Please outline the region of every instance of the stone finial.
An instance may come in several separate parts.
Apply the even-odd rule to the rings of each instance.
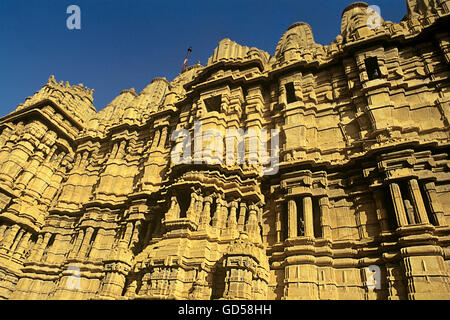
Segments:
[[[55,79],[54,75],[50,75],[50,76],[48,80],[47,84],[53,85],[57,84],[57,83]]]

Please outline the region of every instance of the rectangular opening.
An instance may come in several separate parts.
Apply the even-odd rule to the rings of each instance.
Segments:
[[[185,192],[181,192],[177,195],[177,199],[180,209],[180,218],[186,218],[186,215],[187,211],[189,208],[191,200],[191,193],[187,191]]]
[[[283,241],[287,239],[288,237],[288,205],[286,201],[282,204],[281,228],[281,240]]]
[[[297,210],[297,235],[298,237],[303,236],[305,235],[304,230],[304,224],[303,207],[303,203],[302,199],[295,199]]]
[[[217,111],[215,112],[220,112],[221,108],[221,104],[222,98],[221,100],[221,95],[218,95],[204,100],[205,105],[208,112]]]
[[[294,85],[292,82],[285,84],[286,93],[286,97],[288,105],[289,104],[297,101],[295,94],[295,90]]]
[[[385,208],[387,216],[387,221],[389,228],[390,231],[395,231],[398,227],[397,220],[395,214],[394,208],[390,192],[389,187],[383,187],[383,203],[385,204]]]
[[[369,57],[365,59],[365,63],[366,69],[368,76],[369,80],[372,80],[381,78],[381,73],[377,57]]]
[[[320,206],[319,202],[319,198],[314,197],[312,200],[313,210],[313,217],[314,237],[317,238],[321,238],[323,237],[322,232],[321,219],[322,221]]]
[[[210,221],[209,225],[212,225],[213,218],[217,208],[217,205],[216,198],[213,198],[213,200],[210,207]]]
[[[418,222],[418,215],[414,206],[409,190],[407,181],[399,181],[398,184],[399,185],[403,201],[404,208],[406,213],[407,220],[409,225],[417,224]]]

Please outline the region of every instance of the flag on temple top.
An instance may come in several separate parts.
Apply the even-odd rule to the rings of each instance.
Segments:
[[[182,69],[182,73],[185,70],[186,66],[186,65],[188,61],[189,56],[192,51],[192,47],[189,47],[188,50],[187,55],[183,63]]]

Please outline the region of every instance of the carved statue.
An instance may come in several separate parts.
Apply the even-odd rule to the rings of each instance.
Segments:
[[[178,201],[176,196],[172,196],[171,199],[171,204],[169,209],[166,215],[166,219],[169,220],[173,219],[177,219],[180,217],[180,213],[181,211],[179,206]]]

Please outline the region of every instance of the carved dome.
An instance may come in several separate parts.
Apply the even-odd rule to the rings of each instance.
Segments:
[[[356,2],[351,4],[345,8],[342,14],[341,23],[341,34],[345,41],[350,40],[354,35],[357,29],[367,27],[369,22],[370,17],[374,12],[368,4],[364,2]],[[385,21],[380,17],[382,23]]]
[[[282,58],[283,54],[287,51],[294,49],[306,50],[315,48],[315,47],[319,46],[315,43],[312,31],[310,25],[304,22],[296,22],[289,27],[280,40],[277,46],[275,53],[275,57],[278,59]]]
[[[208,59],[208,66],[216,62],[221,61],[238,60],[242,60],[246,57],[248,50],[249,52],[249,47],[245,46],[242,46],[235,42],[227,38],[220,41],[212,56]]]

